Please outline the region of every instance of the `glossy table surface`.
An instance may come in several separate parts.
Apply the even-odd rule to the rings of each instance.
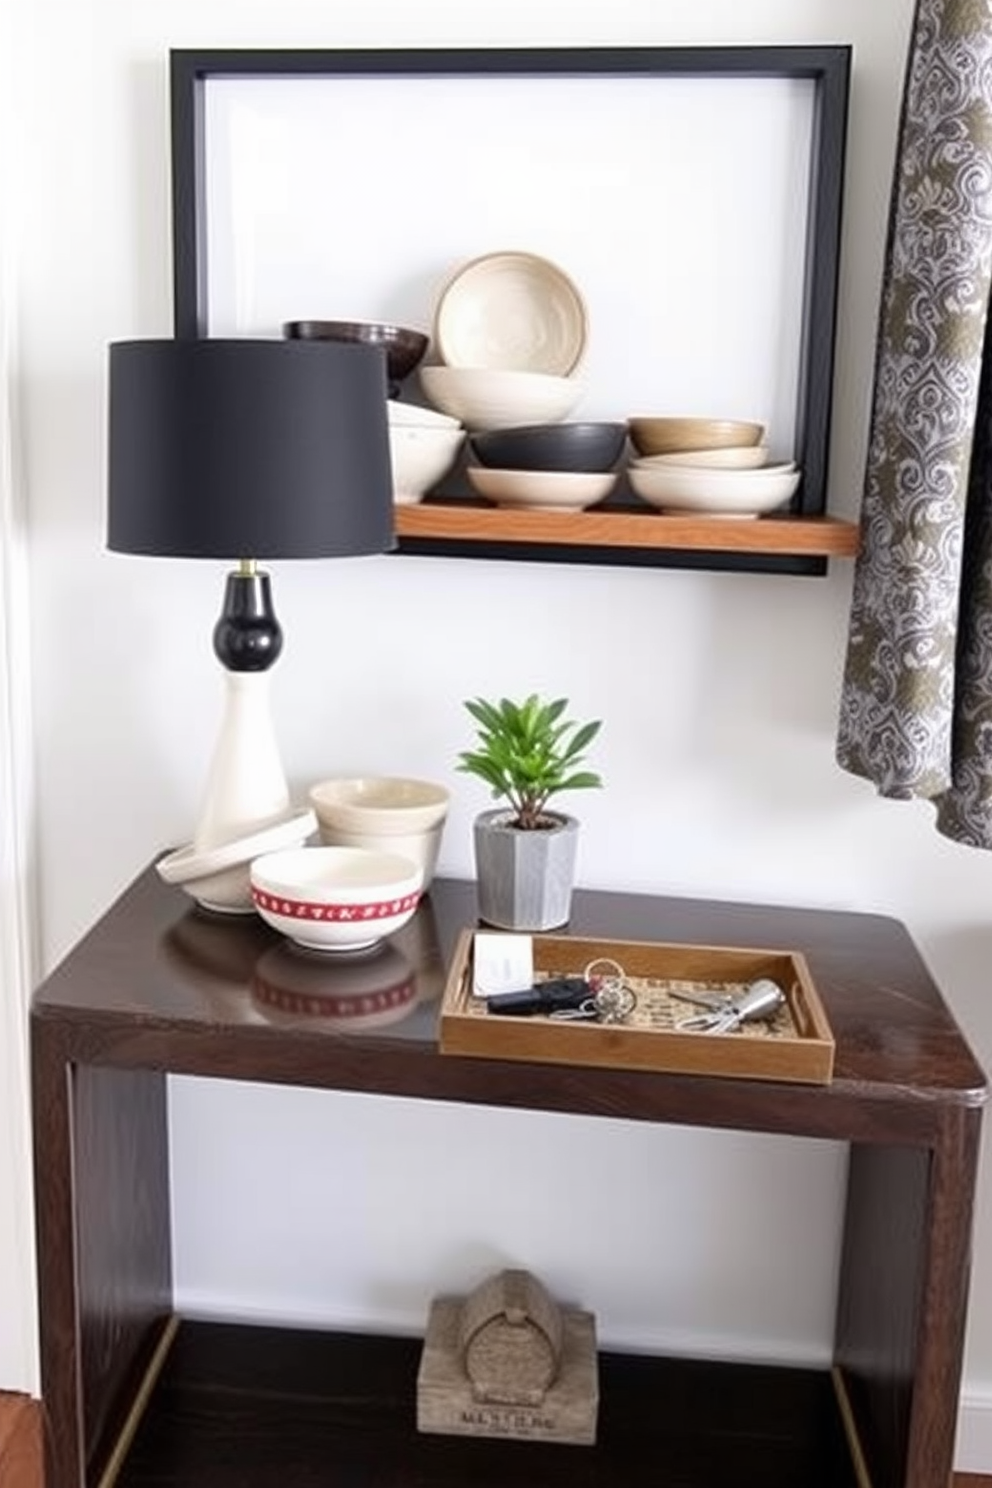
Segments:
[[[344,961],[299,951],[255,917],[207,916],[149,869],[126,890],[118,906],[91,931],[35,994],[36,1017],[87,1015],[92,1026],[150,1036],[165,1022],[173,1034],[224,1031],[243,1036],[242,1049],[263,1047],[267,1030],[301,1047],[306,1041],[379,1053],[405,1052],[411,1061],[437,1054],[437,1018],[447,963],[459,931],[477,923],[474,887],[470,882],[437,878],[411,924],[370,956]],[[931,1098],[981,1104],[986,1079],[905,927],[892,918],[839,911],[754,905],[578,890],[568,932],[625,939],[802,951],[805,956],[836,1041],[834,1080],[817,1095],[838,1101],[848,1094],[918,1104]],[[464,1065],[461,1058],[439,1056],[438,1064]],[[626,1078],[649,1082],[656,1077],[624,1072]]]

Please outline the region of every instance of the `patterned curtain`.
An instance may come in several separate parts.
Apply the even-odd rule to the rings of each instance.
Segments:
[[[992,275],[992,0],[917,0],[903,100],[883,284],[862,517],[862,546],[856,565],[837,749],[840,766],[873,782],[882,796],[932,800],[939,832],[963,843],[992,850],[992,318],[988,314]]]

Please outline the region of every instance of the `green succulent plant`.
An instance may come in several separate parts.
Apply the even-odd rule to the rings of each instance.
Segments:
[[[603,786],[599,774],[579,767],[584,763],[584,752],[601,728],[601,719],[580,725],[563,717],[569,700],[562,698],[547,702],[534,693],[520,704],[503,697],[497,704],[478,697],[463,703],[478,725],[476,748],[459,753],[458,770],[475,775],[488,785],[495,799],[507,801],[514,814],[511,825],[522,830],[545,829],[555,820],[546,811],[548,800],[564,791]]]

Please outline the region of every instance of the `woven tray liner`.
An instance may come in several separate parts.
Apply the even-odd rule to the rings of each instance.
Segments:
[[[744,994],[749,984],[745,982],[634,977],[624,977],[624,984],[636,995],[636,1007],[623,1021],[623,1027],[678,1033],[698,1031],[681,1029],[676,1026],[683,1019],[707,1013],[705,1008],[678,997],[678,992]],[[721,1036],[765,1039],[801,1037],[787,1001],[772,1018],[745,1023]],[[465,1010],[473,1015],[488,1016],[485,999],[470,997]],[[536,975],[535,982],[566,975],[576,975],[574,967],[542,971]],[[570,1019],[567,1026],[598,1028],[604,1026],[593,1020]]]

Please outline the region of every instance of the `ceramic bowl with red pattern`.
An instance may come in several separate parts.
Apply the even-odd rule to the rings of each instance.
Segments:
[[[422,891],[423,869],[399,853],[340,846],[305,846],[263,855],[251,864],[251,891],[255,909],[265,921],[296,944],[314,951],[346,952],[367,950],[405,925],[415,913]]]

